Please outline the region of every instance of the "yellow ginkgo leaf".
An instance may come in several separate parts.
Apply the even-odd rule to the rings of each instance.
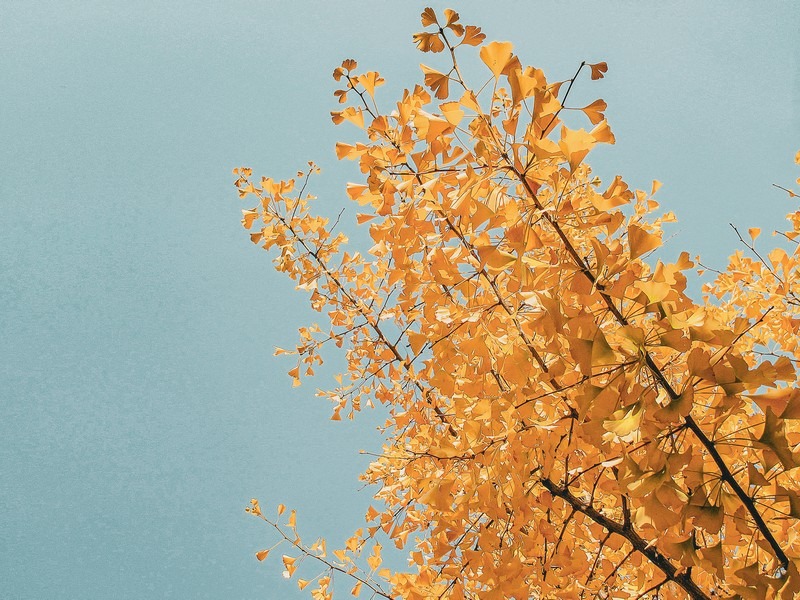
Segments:
[[[574,171],[583,160],[595,144],[595,138],[583,129],[573,130],[562,126],[561,133],[561,139],[559,142],[559,146],[567,159],[570,166],[570,169]]]
[[[422,25],[426,27],[433,24],[438,24],[437,18],[434,9],[430,7],[426,7],[421,14],[421,19]]]
[[[424,75],[425,84],[433,91],[436,98],[441,99],[446,99],[449,94],[449,75],[437,71],[423,64],[420,65]]]
[[[480,27],[469,25],[465,26],[465,32],[463,38],[460,43],[465,45],[476,46],[481,44],[485,39],[485,34],[481,32]]]
[[[510,253],[500,250],[496,245],[485,245],[476,247],[482,262],[490,272],[499,272],[503,270],[511,264],[516,261],[516,256]]]
[[[656,194],[655,193],[662,187],[662,182],[661,182],[657,180],[653,180],[651,190],[651,196]]]
[[[524,70],[516,68],[509,70],[508,77],[512,92],[512,99],[515,104],[534,95],[536,89],[540,82],[535,69],[530,67]]]
[[[631,224],[628,229],[628,237],[631,259],[635,259],[661,246],[661,239],[659,235],[649,233],[641,227]]]
[[[334,111],[330,112],[333,123],[338,125],[339,124],[346,120],[354,124],[363,129],[364,127],[364,121],[363,110],[353,107],[349,107],[341,111]]]
[[[465,113],[461,107],[460,102],[447,102],[439,106],[442,111],[442,114],[451,125],[457,126],[463,118]]]
[[[637,404],[632,406],[621,409],[613,414],[611,419],[604,421],[603,425],[604,429],[621,437],[627,436],[638,428],[641,422],[643,414],[642,407]]]
[[[592,124],[597,124],[604,120],[603,110],[604,112],[607,108],[607,104],[603,99],[598,99],[581,109],[588,117]]]
[[[288,579],[293,575],[297,568],[296,561],[297,563],[297,558],[286,555],[282,555],[282,561],[285,569],[284,574]]]
[[[358,82],[363,86],[365,90],[370,96],[374,96],[374,92],[375,88],[385,83],[385,80],[380,76],[378,72],[370,71],[357,77]]]
[[[615,137],[609,126],[607,121],[603,120],[592,129],[591,134],[592,136],[597,142],[602,143],[615,144]]]
[[[500,42],[494,41],[482,47],[479,54],[481,59],[489,68],[492,72],[495,78],[498,78],[512,59],[513,44],[509,42]]]
[[[445,19],[446,19],[445,27],[451,26],[452,24],[457,22],[460,18],[458,13],[452,9],[448,8],[444,10]]]
[[[438,53],[445,49],[444,43],[438,33],[421,32],[413,35],[413,38],[419,50],[423,52],[431,52]]]
[[[259,214],[257,210],[242,210],[243,216],[242,223],[244,228],[249,229],[252,227],[254,221],[258,218]]]

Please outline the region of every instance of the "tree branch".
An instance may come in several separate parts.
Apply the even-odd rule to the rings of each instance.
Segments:
[[[641,553],[664,573],[667,580],[674,582],[687,592],[692,600],[711,600],[709,596],[693,581],[688,573],[679,571],[669,560],[647,541],[636,533],[631,526],[627,526],[605,516],[593,507],[586,504],[576,497],[565,487],[560,486],[546,478],[539,480],[552,495],[560,498],[569,504],[574,510],[582,513],[603,527],[609,532],[618,534],[627,540],[637,552]]]

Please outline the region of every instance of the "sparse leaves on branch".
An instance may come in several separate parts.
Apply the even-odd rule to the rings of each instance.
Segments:
[[[524,65],[509,42],[485,42],[480,27],[462,25],[456,11],[426,9],[414,42],[434,66],[422,65],[422,80],[387,109],[379,108],[375,89],[384,82],[377,72],[358,73],[356,61],[346,60],[334,73],[340,107],[331,118],[365,130],[356,141],[336,144],[337,157],[357,161],[365,179],[346,188],[373,243],[367,254],[347,250],[346,237],[312,211],[306,184],[318,169],[312,164],[294,180],[253,179],[250,168],[235,169],[240,197],[255,200],[242,218],[253,242],[272,252],[276,268],[293,279],[325,323],[302,328],[296,348],[276,352],[297,357],[290,374],[297,385],[321,363],[326,345],[342,348],[348,363],[337,388],[321,393],[333,402],[333,419],[352,418],[365,407],[381,403],[388,411],[385,446],[362,477],[377,490],[365,523],[342,548],[329,553],[323,540],[307,546],[297,533],[296,516],[266,516],[255,499],[247,510],[272,525],[282,546],[284,577],[293,578],[301,562],[314,563],[318,578],[297,580],[315,599],[331,598],[334,580],[343,579],[338,595],[396,598],[793,598],[800,593],[800,483],[800,396],[797,363],[800,358],[800,211],[789,215],[790,229],[782,234],[783,246],[770,251],[756,245],[757,228],[739,238],[743,247],[697,300],[688,296],[686,272],[696,266],[685,252],[673,263],[652,256],[662,244],[662,224],[675,219],[654,200],[659,181],[648,191],[632,190],[620,176],[603,185],[585,161],[595,146],[616,141],[605,118],[606,103],[599,99],[584,107],[570,106],[569,90],[607,75],[607,63],[583,63],[568,81],[550,81],[540,69]],[[382,549],[388,545],[408,553],[408,569],[394,572],[382,566]],[[468,84],[459,67],[461,57],[484,65],[485,79]],[[565,109],[583,112],[587,122],[576,130],[562,122]]]

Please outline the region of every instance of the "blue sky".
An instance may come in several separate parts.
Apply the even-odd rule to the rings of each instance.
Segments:
[[[0,597],[13,599],[66,598],[301,598],[280,576],[277,563],[258,563],[252,554],[274,541],[266,529],[242,511],[251,497],[298,508],[301,531],[340,539],[356,528],[369,500],[356,478],[367,462],[358,450],[380,448],[372,416],[355,423],[329,423],[330,408],[313,394],[330,376],[292,390],[287,362],[271,357],[275,345],[292,345],[296,328],[314,319],[293,287],[272,271],[269,257],[251,244],[239,223],[241,204],[232,185],[231,168],[248,164],[258,174],[287,178],[312,159],[325,170],[313,186],[323,212],[336,213],[345,204],[344,183],[359,176],[352,164],[336,164],[333,142],[356,139],[356,130],[332,127],[332,69],[349,56],[388,79],[380,97],[388,104],[398,92],[420,80],[419,62],[436,65],[437,58],[417,53],[411,41],[424,2],[267,2],[5,2],[0,5],[0,395]],[[618,145],[598,151],[590,161],[605,178],[618,173],[647,190],[652,179],[662,180],[661,202],[679,216],[664,256],[686,249],[719,267],[737,244],[728,223],[774,230],[794,205],[770,184],[791,184],[798,175],[791,159],[800,146],[797,30],[800,18],[794,2],[464,2],[455,3],[465,23],[481,25],[490,39],[511,40],[524,63],[542,67],[552,80],[569,78],[581,60],[609,62],[607,79],[577,84],[574,100],[605,98]]]

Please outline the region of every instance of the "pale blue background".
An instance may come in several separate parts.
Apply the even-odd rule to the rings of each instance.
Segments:
[[[357,450],[380,448],[369,424],[329,423],[329,406],[313,397],[314,382],[294,390],[283,373],[292,365],[272,357],[273,345],[292,345],[295,328],[313,318],[291,286],[271,270],[269,257],[251,244],[239,224],[241,204],[232,186],[231,167],[250,164],[256,173],[287,177],[313,158],[326,172],[314,185],[324,211],[334,214],[344,202],[343,183],[359,177],[352,165],[336,165],[333,141],[357,136],[353,129],[331,127],[331,71],[344,57],[356,57],[365,68],[379,69],[390,82],[383,91],[384,106],[418,78],[418,62],[441,66],[441,57],[418,55],[410,40],[424,2],[14,2],[0,2],[0,574],[0,599],[294,598],[296,588],[280,579],[277,562],[257,563],[252,554],[274,540],[263,526],[242,511],[251,496],[299,508],[302,531],[339,538],[357,526],[370,497],[358,492],[357,474],[366,463]],[[458,2],[463,21],[482,25],[490,39],[513,40],[524,62],[542,67],[553,79],[570,77],[580,60],[609,61],[607,80],[579,82],[574,102],[603,97],[619,144],[591,160],[605,177],[619,172],[646,189],[654,177],[665,182],[659,198],[681,218],[664,253],[702,252],[708,263],[719,267],[736,243],[727,221],[773,229],[794,205],[770,184],[792,184],[798,173],[791,160],[800,145],[798,126],[798,8],[794,2],[725,2]],[[351,229],[353,208],[344,217]]]

